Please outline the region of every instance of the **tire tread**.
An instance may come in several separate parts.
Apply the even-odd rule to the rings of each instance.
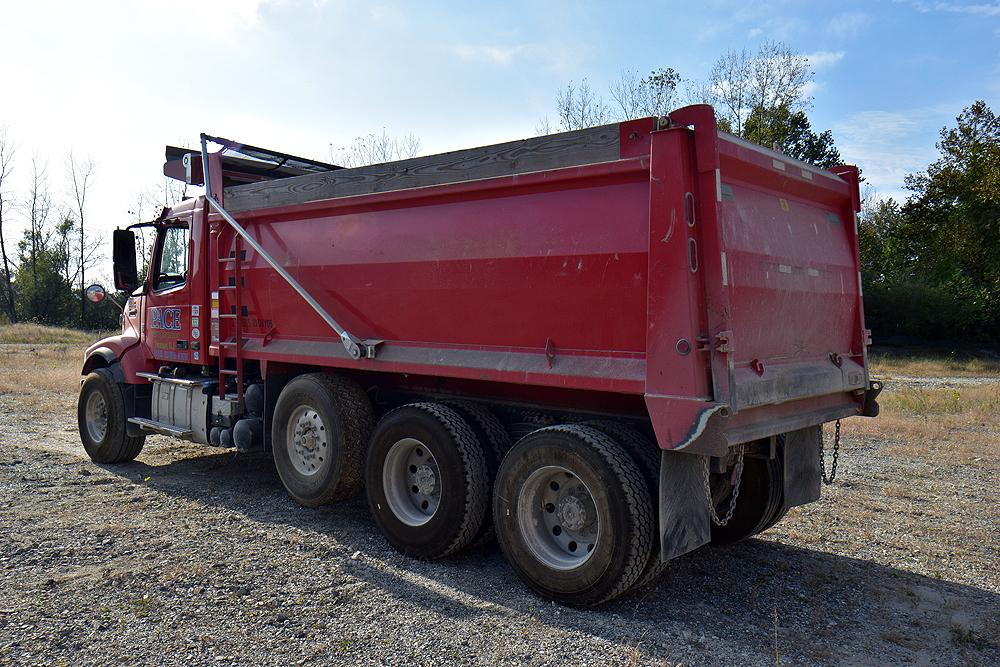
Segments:
[[[582,423],[584,425],[596,429],[615,440],[630,455],[643,472],[653,506],[654,517],[658,518],[658,501],[660,449],[655,443],[637,429],[619,422],[607,420],[596,420]],[[648,558],[642,572],[629,591],[641,589],[659,576],[666,568],[669,563],[660,559],[659,525],[657,520],[657,532],[652,542]]]

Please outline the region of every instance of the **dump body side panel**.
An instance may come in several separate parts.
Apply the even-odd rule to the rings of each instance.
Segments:
[[[244,330],[249,337],[246,354],[279,361],[323,362],[380,371],[426,374],[642,394],[645,374],[648,208],[648,159],[632,158],[608,163],[476,182],[330,200],[239,215],[251,234],[356,336],[384,340],[376,360],[350,361],[328,327],[259,256],[247,255]],[[219,224],[223,248],[232,244],[232,230]],[[225,292],[219,294],[223,313],[228,309]]]

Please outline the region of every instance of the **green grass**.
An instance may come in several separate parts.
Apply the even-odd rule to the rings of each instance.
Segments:
[[[49,344],[58,343],[76,345],[88,345],[108,335],[110,332],[95,332],[59,327],[54,327],[30,323],[19,323],[11,325],[0,325],[0,344]]]

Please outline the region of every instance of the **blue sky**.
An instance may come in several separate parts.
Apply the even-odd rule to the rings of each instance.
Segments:
[[[53,197],[62,200],[65,151],[92,155],[98,167],[90,217],[105,230],[128,221],[127,212],[141,189],[157,185],[164,143],[195,143],[200,130],[326,160],[330,145],[344,145],[370,131],[417,135],[426,154],[532,135],[541,116],[553,114],[555,91],[568,81],[586,78],[601,93],[621,70],[671,66],[692,80],[704,78],[720,53],[772,39],[810,56],[816,69],[811,118],[816,129],[832,129],[845,160],[861,164],[869,181],[883,196],[903,194],[902,177],[934,160],[938,131],[976,98],[1000,107],[1000,2],[881,1],[853,2],[742,1],[578,3],[561,2],[451,3],[339,2],[335,0],[156,0],[69,2],[0,0],[0,58],[4,71],[0,88],[0,121],[19,145],[13,188],[21,188],[33,153],[48,163]]]

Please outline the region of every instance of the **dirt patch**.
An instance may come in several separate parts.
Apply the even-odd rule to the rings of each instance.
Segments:
[[[1000,599],[996,448],[1000,432],[994,420],[986,418],[960,457],[947,448],[967,442],[964,430],[936,432],[942,443],[935,451],[907,441],[925,420],[890,410],[883,419],[846,421],[840,478],[819,503],[795,510],[764,536],[724,549],[705,548],[675,561],[651,587],[599,610],[575,611],[544,602],[521,586],[492,544],[444,561],[422,564],[391,551],[377,531],[361,498],[311,511],[296,506],[283,491],[268,455],[241,455],[154,437],[134,464],[98,467],[85,459],[74,427],[78,350],[63,352],[67,386],[30,382],[34,354],[0,356],[0,387],[19,386],[19,391],[0,391],[0,664],[623,664],[678,665],[783,664],[998,664]]]

